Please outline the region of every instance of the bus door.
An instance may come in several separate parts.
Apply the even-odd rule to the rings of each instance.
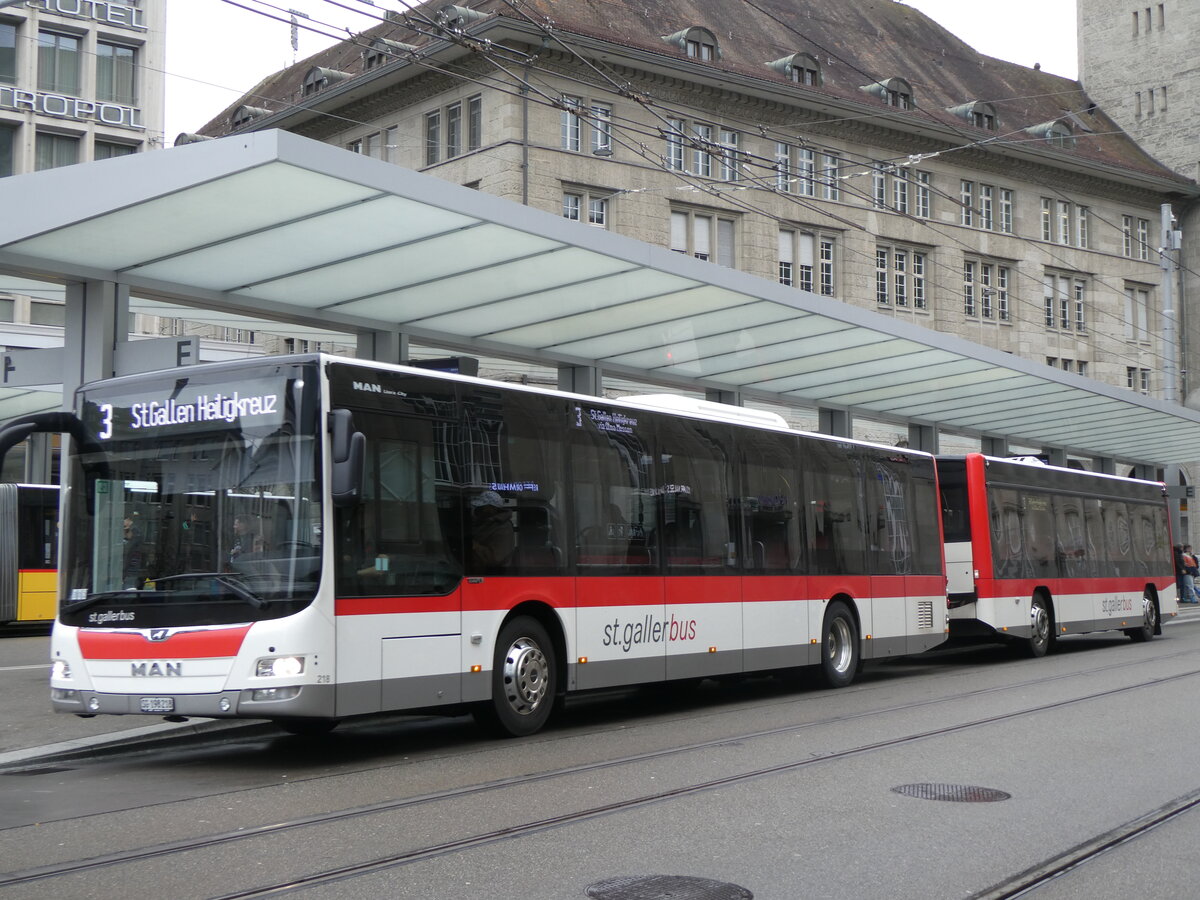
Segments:
[[[451,474],[453,426],[439,418],[375,413],[355,409],[354,426],[366,436],[365,480],[360,503],[338,511],[336,541],[338,714],[452,703],[462,700],[462,625],[460,492]]]
[[[818,663],[818,648],[809,642],[815,636],[810,625],[810,606],[823,606],[810,603],[808,579],[804,569],[806,524],[804,496],[797,463],[799,442],[796,436],[763,432],[739,434],[738,447],[744,479],[741,498],[731,510],[739,515],[745,536],[738,546],[743,575],[742,584],[745,669],[788,668]]]
[[[667,679],[694,678],[741,672],[744,668],[742,581],[736,541],[737,523],[730,520],[736,494],[731,433],[726,425],[691,420],[663,418],[658,429],[656,451],[659,467],[660,525],[665,584],[664,641]]]
[[[616,411],[602,405],[581,402],[573,406],[569,426],[569,471],[574,529],[572,553],[576,574],[576,659],[587,661],[576,665],[576,688],[583,689],[664,680],[665,672],[666,617],[660,559],[661,539],[659,492],[653,455],[652,414],[642,412]]]

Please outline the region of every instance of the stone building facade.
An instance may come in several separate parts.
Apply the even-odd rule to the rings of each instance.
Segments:
[[[470,8],[430,2],[273,76],[200,130],[207,137],[276,126],[564,216],[564,228],[601,227],[905,320],[1134,391],[1163,396],[1163,357],[1158,330],[1159,270],[1151,249],[1160,204],[1196,196],[1196,185],[1152,159],[1070,80],[980,55],[917,11],[898,3],[766,0],[746,5],[734,21],[718,0],[678,0],[653,6],[628,0],[597,4],[476,0]],[[831,365],[858,361],[852,348],[831,343]],[[976,435],[988,447],[1002,446],[1003,436]]]
[[[1200,34],[1200,4],[1186,0],[1165,0],[1148,4],[1116,0],[1077,0],[1080,80],[1090,97],[1104,108],[1118,125],[1161,162],[1187,178],[1200,180],[1200,67],[1197,63],[1196,41]],[[1177,228],[1183,233],[1179,256],[1179,291],[1181,295],[1183,376],[1182,394],[1190,406],[1200,406],[1200,286],[1200,207],[1193,196],[1174,204]],[[1154,223],[1155,247],[1162,246],[1158,221]]]

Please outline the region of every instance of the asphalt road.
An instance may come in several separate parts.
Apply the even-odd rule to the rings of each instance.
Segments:
[[[0,640],[0,835],[0,897],[61,898],[147,894],[180,898],[250,897],[281,891],[319,898],[583,898],[736,897],[780,898],[1011,897],[1039,875],[1055,876],[1025,895],[1041,898],[1196,897],[1194,849],[1200,836],[1199,722],[1194,694],[1200,687],[1200,612],[1188,610],[1156,640],[1140,645],[1113,635],[1067,639],[1045,660],[1021,660],[997,648],[945,651],[869,667],[850,689],[823,692],[774,678],[703,687],[693,694],[615,693],[580,699],[542,734],[525,740],[488,741],[466,720],[375,716],[313,742],[260,725],[151,726],[143,719],[56,717],[45,711],[45,638]],[[71,741],[73,753],[47,756]]]

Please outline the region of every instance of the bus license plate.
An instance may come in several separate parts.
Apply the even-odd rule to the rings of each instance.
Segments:
[[[174,712],[174,698],[170,697],[143,697],[140,701],[140,711],[145,712],[168,713]]]

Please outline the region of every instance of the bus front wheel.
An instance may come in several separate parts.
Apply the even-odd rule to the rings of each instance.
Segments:
[[[545,628],[535,618],[518,617],[505,625],[498,635],[493,663],[491,700],[476,709],[476,718],[491,730],[505,736],[526,736],[536,733],[544,726],[554,705],[558,679],[557,664],[552,642]]]
[[[839,688],[849,685],[853,680],[860,664],[860,648],[857,624],[849,607],[841,601],[833,601],[825,614],[822,630],[820,675],[823,683],[829,688]]]

